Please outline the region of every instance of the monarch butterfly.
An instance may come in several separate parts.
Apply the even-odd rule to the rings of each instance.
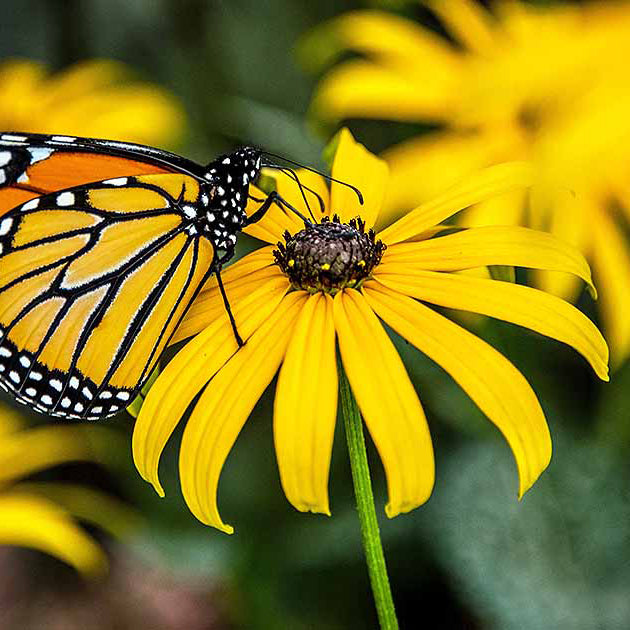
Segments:
[[[247,225],[260,219],[273,202],[299,213],[273,191],[250,218],[245,213],[250,183],[256,181],[264,165],[290,173],[305,194],[294,170],[267,162],[265,156],[280,157],[248,146],[219,157],[205,166],[165,151],[136,144],[74,137],[11,132],[0,134],[0,386],[30,408],[52,416],[92,420],[111,416],[128,405],[146,380],[186,310],[211,273],[216,272],[235,333],[241,343],[220,279],[220,269],[233,255],[238,233]]]

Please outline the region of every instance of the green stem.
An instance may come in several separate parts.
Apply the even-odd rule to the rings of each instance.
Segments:
[[[398,630],[398,624],[389,582],[376,514],[369,470],[361,415],[340,360],[339,364],[341,409],[343,415],[358,513],[361,527],[362,539],[372,590],[381,630]]]

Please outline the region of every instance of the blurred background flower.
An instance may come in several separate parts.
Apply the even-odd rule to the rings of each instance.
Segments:
[[[28,60],[8,60],[0,64],[0,127],[4,130],[65,134],[100,138],[109,138],[163,146],[172,145],[181,138],[185,128],[185,116],[180,104],[166,91],[154,85],[133,80],[129,68],[118,62],[103,59],[82,61],[60,72],[52,73],[41,63]]]
[[[51,467],[75,461],[107,462],[110,449],[119,445],[108,429],[87,432],[84,427],[44,427],[25,429],[18,413],[1,404],[0,412],[0,544],[26,546],[46,552],[69,564],[88,577],[102,577],[108,567],[104,550],[74,521],[73,516],[93,523],[118,536],[125,536],[137,524],[137,516],[120,502],[101,492],[82,485],[24,481],[23,478]]]
[[[312,108],[313,115],[327,120],[369,118],[427,125],[429,131],[388,149],[384,154],[395,175],[385,205],[394,215],[434,195],[468,172],[502,160],[525,159],[535,162],[539,186],[530,204],[519,191],[478,205],[461,218],[465,225],[518,224],[550,231],[580,248],[591,262],[601,294],[601,314],[616,367],[630,352],[630,257],[623,226],[630,216],[628,185],[630,157],[630,70],[626,61],[630,55],[630,9],[626,3],[593,2],[539,6],[517,1],[495,2],[492,11],[476,0],[429,0],[423,3],[444,30],[439,34],[426,25],[388,12],[369,10],[345,14],[316,29],[304,40],[301,53],[306,63],[328,63],[349,50],[357,54],[330,69],[317,88]],[[580,284],[566,274],[539,272],[533,274],[538,286],[573,300],[580,296]],[[312,54],[312,49],[326,51],[326,56]]]

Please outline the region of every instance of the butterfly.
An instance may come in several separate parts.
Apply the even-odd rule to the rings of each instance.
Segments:
[[[220,268],[233,256],[238,234],[246,226],[260,219],[273,202],[303,215],[272,191],[252,216],[245,214],[250,184],[257,180],[264,165],[295,172],[266,161],[264,152],[249,146],[221,156],[204,166],[167,151],[130,143],[68,136],[0,132],[0,387],[34,410],[51,416],[93,420],[108,417],[127,407],[149,377],[161,353],[187,309],[211,273],[216,272],[238,343],[242,344],[220,280]]]

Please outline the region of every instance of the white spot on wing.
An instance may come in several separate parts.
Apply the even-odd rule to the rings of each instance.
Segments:
[[[39,198],[35,198],[31,200],[22,205],[22,211],[26,211],[31,210],[37,208],[37,207],[39,203]]]
[[[32,155],[31,159],[30,164],[33,164],[49,157],[53,152],[53,149],[45,148],[28,148],[27,150]]]
[[[9,151],[0,151],[0,166],[3,166],[7,164],[11,161],[12,153]]]
[[[0,222],[0,236],[4,236],[5,235],[9,232],[11,228],[13,223],[13,219],[11,218],[6,218]]]
[[[56,201],[59,206],[69,206],[75,204],[75,197],[74,193],[66,191],[57,195]]]
[[[119,178],[108,179],[110,180],[106,180],[102,183],[115,186],[123,186],[127,184],[128,182],[128,178],[126,177],[117,177]]]

